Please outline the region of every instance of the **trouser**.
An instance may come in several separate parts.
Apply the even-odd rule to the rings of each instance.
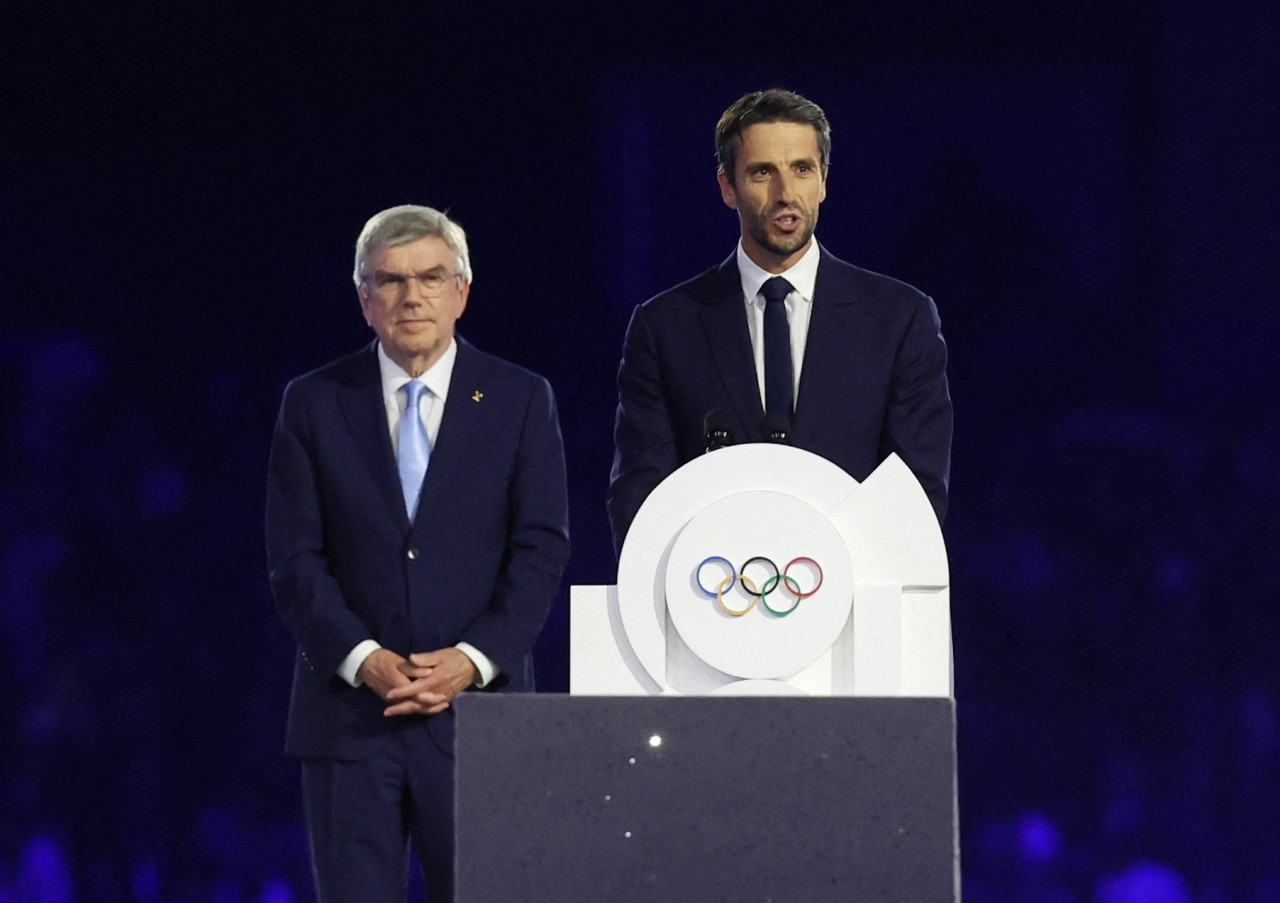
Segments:
[[[453,754],[441,750],[423,725],[392,735],[379,753],[353,761],[309,757],[302,762],[302,781],[305,815],[318,903],[402,903],[406,899],[411,838],[422,864],[429,903],[451,903],[453,896],[454,862],[453,815]]]

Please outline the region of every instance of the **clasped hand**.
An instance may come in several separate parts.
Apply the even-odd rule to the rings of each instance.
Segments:
[[[458,694],[474,683],[477,673],[473,661],[457,648],[450,647],[429,652],[411,654],[407,659],[388,649],[377,649],[367,657],[358,670],[357,675],[388,704],[384,711],[385,716],[420,714],[432,715],[444,711]]]

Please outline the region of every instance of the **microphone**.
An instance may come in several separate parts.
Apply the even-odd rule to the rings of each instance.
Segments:
[[[791,445],[790,434],[791,425],[789,418],[782,414],[776,413],[769,413],[763,418],[761,430],[765,441],[785,445]]]
[[[733,444],[730,426],[732,422],[732,418],[729,412],[722,408],[716,408],[708,411],[704,417],[705,452],[710,452]]]

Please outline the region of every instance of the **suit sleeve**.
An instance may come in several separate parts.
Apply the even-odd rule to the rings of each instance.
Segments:
[[[529,398],[520,430],[515,467],[508,491],[508,525],[506,547],[492,597],[485,611],[471,621],[459,639],[481,650],[506,674],[518,673],[541,630],[559,586],[569,555],[567,480],[563,445],[554,397],[548,382],[539,378]]]
[[[278,612],[313,670],[326,674],[336,673],[341,662],[359,642],[370,638],[369,631],[348,606],[337,581],[331,575],[325,544],[314,447],[307,424],[305,405],[295,381],[286,390],[273,435],[267,478],[266,534],[270,584]]]
[[[885,423],[881,439],[880,458],[892,452],[897,453],[921,482],[941,524],[947,511],[953,419],[952,407],[946,373],[947,348],[941,332],[940,321],[935,304],[926,296],[921,295],[896,356]]]
[[[651,491],[679,466],[674,426],[664,389],[661,361],[646,315],[645,307],[636,307],[627,330],[618,377],[618,403],[614,433],[615,451],[607,500],[607,508],[614,540],[615,554],[620,554],[626,534],[638,510]]]

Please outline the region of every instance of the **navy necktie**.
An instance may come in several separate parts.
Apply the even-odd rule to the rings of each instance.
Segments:
[[[412,380],[403,387],[408,399],[400,422],[398,444],[398,466],[408,519],[412,522],[415,517],[420,495],[430,456],[430,444],[425,425],[422,420],[420,410],[420,401],[424,392],[429,391],[423,382]]]
[[[764,360],[765,406],[766,414],[784,416],[788,421],[792,418],[793,377],[789,328],[784,300],[793,288],[787,280],[775,275],[763,284],[761,292],[766,301],[764,315]]]

